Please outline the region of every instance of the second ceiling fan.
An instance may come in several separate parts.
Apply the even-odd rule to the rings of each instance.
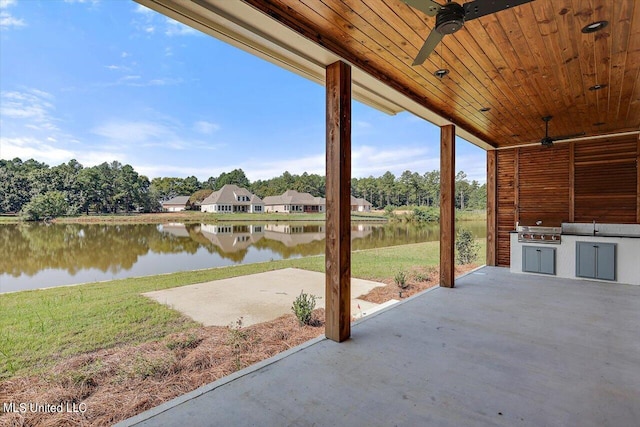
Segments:
[[[415,59],[412,65],[421,65],[442,39],[446,35],[455,33],[463,27],[465,22],[474,19],[533,1],[534,0],[477,0],[466,3],[462,5],[451,1],[443,5],[431,0],[401,0],[410,6],[421,11],[427,15],[436,17],[436,25],[426,40]]]

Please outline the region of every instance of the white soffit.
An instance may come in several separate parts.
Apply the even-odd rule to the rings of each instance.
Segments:
[[[259,11],[239,0],[135,0],[136,2],[182,23],[320,84],[325,85],[325,69],[327,65],[343,59],[317,44],[307,39]],[[388,114],[393,115],[406,110],[438,126],[448,125],[452,123],[364,72],[352,64],[352,94],[354,99]],[[484,149],[494,149],[491,145],[459,127],[456,127],[456,135]]]

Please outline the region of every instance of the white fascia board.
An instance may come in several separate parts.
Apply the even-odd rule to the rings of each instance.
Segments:
[[[134,0],[140,4],[182,23],[324,86],[326,66],[343,59],[243,2],[238,0]],[[406,111],[424,119],[437,126],[454,124],[366,73],[351,63],[352,69],[352,97],[358,101],[391,115]],[[456,135],[486,150],[494,149],[491,145],[461,128],[456,126]]]

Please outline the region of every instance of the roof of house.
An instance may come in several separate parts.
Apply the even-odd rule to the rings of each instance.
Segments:
[[[370,202],[363,198],[356,198],[353,196],[351,196],[351,205],[364,206],[371,206],[372,204]]]
[[[185,206],[189,201],[190,196],[177,196],[173,198],[162,203],[163,206],[170,205],[176,205]]]
[[[262,200],[258,197],[247,190],[236,185],[230,184],[226,184],[219,190],[214,192],[203,201],[201,205],[225,204],[236,205],[240,205],[261,204]],[[247,196],[250,201],[238,201],[236,196]]]
[[[269,196],[264,198],[264,205],[326,205],[326,199],[321,197],[315,197],[308,193],[301,193],[295,190],[288,190],[281,195],[277,196]]]

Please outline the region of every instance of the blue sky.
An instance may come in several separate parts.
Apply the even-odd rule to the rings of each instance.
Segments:
[[[0,0],[0,158],[30,158],[56,165],[74,158],[87,167],[115,159],[150,177],[195,175],[201,180],[241,167],[251,180],[272,178],[284,172],[324,174],[325,127],[323,87],[127,0]],[[397,175],[408,169],[422,173],[439,168],[439,128],[407,113],[391,116],[354,101],[352,139],[353,177],[378,176],[389,170]],[[485,182],[485,151],[459,139],[457,146],[457,169],[465,171],[470,178]]]

